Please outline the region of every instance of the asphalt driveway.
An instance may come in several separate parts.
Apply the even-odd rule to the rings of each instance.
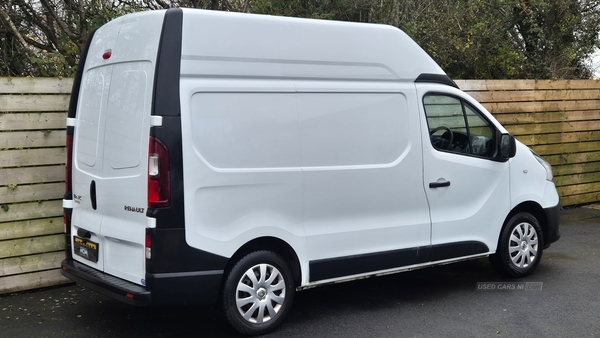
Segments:
[[[495,273],[485,259],[317,288],[297,293],[295,303],[288,319],[271,337],[552,337],[600,337],[600,211],[586,208],[567,210],[562,215],[561,230],[562,238],[544,252],[542,262],[534,274],[524,279],[508,280]],[[79,285],[73,284],[44,290],[0,296],[0,337],[227,337],[236,335],[221,317],[217,308],[138,308],[129,306],[96,293]]]

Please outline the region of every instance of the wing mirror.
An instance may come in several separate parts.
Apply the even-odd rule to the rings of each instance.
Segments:
[[[496,153],[495,160],[498,161],[504,162],[511,158],[515,156],[516,152],[516,141],[513,135],[507,133],[505,134],[501,134],[498,132],[499,136],[497,139],[499,140],[498,144],[498,148]]]

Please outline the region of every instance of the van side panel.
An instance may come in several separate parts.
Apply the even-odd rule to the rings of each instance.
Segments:
[[[304,266],[304,282],[308,283],[308,261],[345,257],[369,253],[409,249],[398,265],[417,265],[417,248],[427,248],[430,244],[430,227],[427,203],[422,185],[422,165],[418,117],[408,112],[418,109],[413,84],[404,86],[376,83],[363,84],[361,89],[341,82],[330,83],[327,88],[336,88],[336,93],[321,91],[317,82],[253,80],[194,79],[184,78],[181,83],[182,95],[188,96],[182,103],[182,136],[193,141],[183,145],[186,212],[186,239],[191,246],[228,258],[244,244],[258,237],[277,237],[292,245]],[[279,92],[263,92],[276,85]],[[361,273],[371,271],[368,265],[361,267]]]
[[[323,259],[429,246],[429,222],[428,207],[422,185],[422,163],[419,139],[418,117],[409,113],[411,108],[417,110],[413,86],[396,85],[395,92],[375,92],[382,87],[375,83],[365,83],[363,92],[335,93],[322,93],[310,92],[311,82],[299,83],[298,106],[302,144],[304,188],[304,226],[306,230],[308,257],[310,261]],[[408,262],[416,265],[417,259],[415,250]],[[330,85],[337,89],[344,88],[344,83]]]
[[[413,81],[422,73],[444,74],[436,63],[401,31],[384,26],[184,10],[181,65],[182,138],[193,140],[193,144],[183,144],[185,192],[186,241],[193,247],[229,258],[237,249],[249,241],[262,236],[277,237],[288,243],[298,255],[302,268],[302,283],[309,283],[309,261],[410,248],[406,254],[410,256],[399,265],[418,264],[417,247],[428,249],[430,242],[430,226],[427,202],[422,184],[422,166],[418,110]],[[402,67],[404,63],[414,63],[416,67]],[[425,262],[429,259],[423,255],[418,262]]]
[[[199,79],[183,78],[181,82],[182,102],[182,136],[184,140],[192,140],[183,144],[184,167],[184,188],[186,228],[186,240],[193,247],[228,258],[243,245],[253,239],[265,236],[281,238],[295,248],[302,248],[304,244],[304,231],[302,227],[302,179],[299,153],[300,143],[292,81]],[[272,93],[268,88],[278,88]]]
[[[294,93],[205,93],[194,93],[191,99],[192,114],[191,119],[193,132],[192,139],[198,152],[206,162],[217,170],[261,168],[297,168],[301,166],[301,161],[298,128],[298,120],[296,110],[296,99]]]

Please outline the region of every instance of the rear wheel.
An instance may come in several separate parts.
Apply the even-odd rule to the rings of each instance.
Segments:
[[[237,262],[230,271],[224,284],[222,301],[226,317],[235,330],[245,335],[258,335],[267,333],[273,330],[282,323],[290,309],[294,297],[295,289],[290,270],[287,263],[279,255],[269,251],[257,251],[246,255]]]
[[[543,240],[542,231],[538,220],[532,214],[525,212],[521,212],[510,218],[501,234],[495,255],[490,256],[490,261],[496,270],[507,277],[512,278],[524,277],[532,273],[537,267],[541,259],[543,250]]]

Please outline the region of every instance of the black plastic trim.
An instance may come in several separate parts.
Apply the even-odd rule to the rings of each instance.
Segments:
[[[72,126],[67,126],[67,136],[73,136],[74,134],[74,129],[76,129]]]
[[[553,243],[559,240],[561,236],[559,231],[560,217],[560,204],[555,205],[557,206],[543,209],[546,216],[547,225],[546,229],[546,233],[544,237],[544,249],[549,247]]]
[[[416,263],[419,264],[430,262],[431,258],[431,248],[432,247],[429,246],[425,247],[418,247],[417,254],[417,259]]]
[[[180,92],[179,84],[180,78],[181,46],[183,18],[183,11],[178,8],[168,9],[165,15],[158,50],[153,92],[152,115],[163,116],[162,126],[151,127],[151,136],[155,137],[165,144],[169,152],[170,166],[170,188],[171,194],[170,199],[171,203],[170,207],[162,208],[149,208],[146,215],[156,219],[157,228],[185,228],[184,213],[183,182],[183,161],[182,146]]]
[[[152,259],[146,261],[146,271],[153,274],[170,273],[182,273],[202,271],[213,271],[224,270],[228,262],[228,258],[216,255],[208,252],[193,248],[186,243],[185,236],[185,229],[181,228],[175,229],[147,229],[146,232],[152,236]]]
[[[460,89],[456,83],[448,76],[444,74],[434,74],[424,73],[419,75],[415,81],[415,82],[436,83],[441,84],[448,85],[455,88]]]
[[[214,271],[205,271],[182,273],[150,274],[146,274],[146,284],[152,290],[153,304],[161,306],[186,305],[211,305],[216,303],[218,299],[221,283],[223,276],[223,270],[218,270]]]
[[[432,262],[449,259],[462,257],[479,254],[486,253],[490,251],[486,244],[476,241],[465,241],[463,242],[459,242],[449,243],[434,245],[431,248],[431,260]]]
[[[97,210],[96,188],[96,186],[95,179],[94,181],[93,179],[90,184],[90,195],[91,205],[93,210]]]
[[[138,306],[148,306],[152,305],[152,300],[151,293],[144,287],[121,279],[104,273],[98,270],[91,268],[72,259],[66,259],[61,262],[62,271],[62,275],[95,291],[128,304]],[[127,293],[133,295],[133,298],[127,297]]]
[[[177,8],[167,10],[163,23],[157,58],[153,94],[152,115],[162,116],[162,126],[151,127],[151,136],[156,137],[168,148],[170,163],[170,206],[163,208],[148,208],[146,215],[156,219],[156,228],[146,230],[152,237],[152,259],[146,261],[146,270],[150,275],[160,273],[176,273],[200,271],[216,271],[225,269],[228,262],[228,258],[212,254],[189,246],[185,239],[184,201],[183,190],[184,186],[180,94],[180,72],[183,11]]]
[[[354,275],[371,272],[397,268],[410,265],[419,264],[486,253],[489,252],[489,248],[483,243],[475,241],[460,242],[441,244],[437,245],[411,248],[367,254],[342,257],[318,260],[309,262],[309,269],[310,273],[309,280],[311,282]]]
[[[74,78],[73,85],[71,92],[69,107],[68,112],[68,118],[75,118],[78,100],[84,68],[85,68],[85,64],[91,43],[92,40],[97,30],[98,29],[94,29],[88,36],[87,40],[82,52],[76,73]],[[69,134],[69,130],[67,130],[67,135],[73,135]]]
[[[72,258],[72,248],[71,235],[71,231],[70,227],[65,224],[65,228],[66,227],[64,235],[65,245],[65,256],[68,260]],[[67,217],[72,220],[72,210],[74,209],[68,208],[63,208],[63,217]],[[66,192],[64,196],[64,199],[69,200],[73,199],[72,198],[72,193],[70,192]]]
[[[189,272],[189,273],[155,274],[146,274],[146,287],[132,283],[97,270],[71,259],[66,259],[61,262],[62,275],[95,291],[112,298],[134,306],[159,306],[182,305],[210,305],[217,302],[223,274],[223,270]],[[128,297],[127,293],[133,297]]]
[[[154,83],[152,115],[169,116],[180,116],[180,87],[179,89],[182,39],[183,11],[179,8],[173,8],[168,10],[165,14],[158,50]]]
[[[418,255],[418,248],[410,248],[376,253],[317,260],[309,262],[310,282],[353,275],[370,272],[389,269],[416,264]]]
[[[451,182],[449,181],[446,181],[442,182],[430,182],[429,184],[429,188],[436,188],[443,187],[447,187],[451,185]]]

